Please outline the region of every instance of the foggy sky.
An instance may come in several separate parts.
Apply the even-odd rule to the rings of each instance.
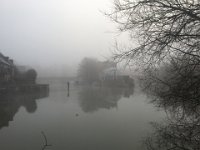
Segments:
[[[52,71],[55,75],[62,73],[65,75],[71,75],[76,71],[72,71],[74,67],[76,67],[82,58],[86,56],[91,57],[95,57],[101,59],[105,56],[108,56],[110,53],[109,49],[115,38],[114,34],[108,33],[115,30],[115,25],[107,18],[103,15],[101,11],[108,10],[112,7],[112,0],[0,0],[0,51],[4,54],[14,59],[17,64],[35,67],[37,67],[41,74],[45,72],[48,74]]]

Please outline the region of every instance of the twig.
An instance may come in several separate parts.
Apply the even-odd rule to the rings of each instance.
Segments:
[[[42,150],[44,150],[48,147],[53,145],[48,144],[47,138],[44,132],[42,131],[41,133],[44,138],[45,142],[42,148]]]

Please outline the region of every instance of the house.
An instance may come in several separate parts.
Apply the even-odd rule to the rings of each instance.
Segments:
[[[12,80],[14,76],[14,67],[13,60],[8,57],[4,56],[1,52],[0,55],[0,83],[4,83],[12,81]]]
[[[118,72],[116,67],[110,67],[110,68],[103,70],[102,79],[103,80],[115,80],[117,77]]]
[[[117,68],[117,63],[110,61],[105,61],[103,62],[99,62],[100,66],[101,74],[100,72],[99,78],[100,76],[100,80],[112,80],[116,78]]]
[[[123,72],[117,69],[117,64],[113,62],[103,62],[103,64],[105,64],[104,70],[102,71],[101,78],[101,82],[105,85],[113,86],[124,87],[133,87],[134,85],[134,80],[127,74],[123,71]]]

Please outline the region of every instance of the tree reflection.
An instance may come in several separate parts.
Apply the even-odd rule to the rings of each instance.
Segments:
[[[166,120],[162,123],[151,123],[155,130],[156,131],[145,140],[145,145],[148,150],[196,150],[200,149],[200,98],[200,86],[199,66],[194,66],[189,62],[183,63],[173,62],[168,65],[164,66],[164,69],[160,68],[158,72],[154,71],[149,71],[144,79],[142,83],[143,87],[147,87],[145,91],[152,99],[152,103],[158,107],[164,109],[167,114]],[[191,64],[191,66],[187,67],[185,66]]]
[[[170,118],[165,122],[161,124],[156,123],[152,123],[153,126],[155,130],[155,132],[145,140],[145,145],[148,150],[198,150],[200,147],[200,121],[199,117],[186,117],[188,118],[180,119],[182,120],[175,118]]]
[[[198,106],[194,107],[195,106],[191,103],[185,103],[183,100],[182,104],[180,101],[173,106],[171,102],[168,103],[167,106],[163,107],[164,108],[166,113],[167,113],[167,117],[166,120],[161,123],[151,123],[154,129],[155,130],[153,134],[146,138],[145,142],[144,142],[147,149],[150,150],[198,150],[200,147],[200,117],[198,111],[196,111]],[[165,101],[166,105],[167,101]]]
[[[91,113],[97,111],[102,108],[109,109],[117,107],[117,104],[119,100],[123,97],[131,97],[129,96],[133,94],[133,89],[131,88],[120,88],[102,87],[82,87],[79,93],[79,103],[83,111]]]
[[[42,98],[47,97],[49,93],[48,94],[48,90],[44,90],[39,92],[23,93],[11,93],[1,94],[0,109],[0,129],[4,127],[9,126],[9,121],[13,121],[15,114],[18,112],[19,108],[23,106],[29,114],[30,113],[34,113],[37,109],[37,105],[36,100]]]

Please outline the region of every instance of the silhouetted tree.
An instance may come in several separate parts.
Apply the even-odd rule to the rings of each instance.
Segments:
[[[78,77],[81,78],[81,79],[83,82],[91,84],[92,83],[99,80],[99,72],[100,74],[99,68],[99,64],[97,60],[92,58],[85,58],[81,61],[78,72]]]
[[[31,84],[35,83],[37,77],[37,73],[34,69],[30,69],[26,71],[22,72],[20,71],[16,68],[15,67],[15,72],[14,79],[17,84]]]
[[[35,83],[37,76],[37,72],[33,69],[29,69],[25,74],[27,80],[31,83]]]
[[[169,58],[176,56],[183,57],[189,55],[192,60],[197,60],[199,65],[200,59],[200,0],[115,0],[114,4],[115,6],[113,12],[107,14],[113,21],[119,24],[119,28],[121,32],[128,31],[133,39],[133,37],[138,38],[138,42],[137,46],[125,50],[115,54],[115,59],[143,60],[144,64],[150,65],[154,65],[159,64],[164,61],[168,61]]]

